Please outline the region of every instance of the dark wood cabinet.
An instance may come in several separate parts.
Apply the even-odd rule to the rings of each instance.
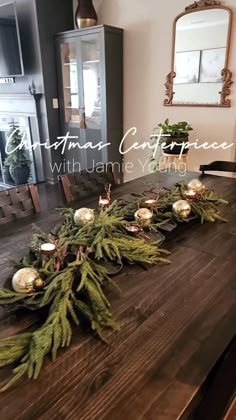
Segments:
[[[122,156],[119,152],[119,146],[123,136],[123,29],[107,26],[95,26],[95,27],[71,31],[59,34],[56,39],[58,63],[59,99],[62,137],[68,133],[75,138],[70,140],[79,143],[81,147],[90,144],[88,148],[75,147],[70,150],[66,148],[64,157],[67,161],[65,172],[74,172],[86,169],[90,169],[101,162],[104,164],[112,162],[121,174]],[[103,145],[110,142],[110,145],[99,150],[97,146],[101,141]]]

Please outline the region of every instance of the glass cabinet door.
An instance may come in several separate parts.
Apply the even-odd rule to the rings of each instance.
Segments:
[[[65,113],[65,122],[68,124],[72,123],[80,125],[80,105],[78,85],[78,57],[77,40],[66,40],[60,45],[60,49],[62,68],[63,90],[64,105]]]
[[[101,51],[99,43],[100,38],[96,35],[89,35],[87,36],[82,36],[80,41],[81,49],[82,74],[83,80],[83,109],[85,120],[86,128],[91,129],[100,129],[101,125],[101,56]]]

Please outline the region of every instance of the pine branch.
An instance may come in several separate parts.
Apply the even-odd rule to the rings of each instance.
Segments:
[[[64,282],[61,282],[61,289],[57,294],[51,306],[47,320],[40,328],[33,333],[26,336],[21,335],[0,341],[0,359],[3,366],[11,363],[17,360],[21,357],[21,362],[17,369],[13,371],[14,377],[1,391],[7,390],[15,381],[20,379],[26,372],[29,379],[36,379],[40,372],[46,355],[51,353],[54,361],[56,358],[58,349],[61,347],[69,346],[71,341],[72,333],[71,325],[68,319],[68,315],[72,313],[71,307],[72,293],[73,272],[69,272],[64,278]],[[73,320],[78,326],[79,320],[73,311]]]
[[[56,271],[55,256],[48,257],[42,267],[42,257],[39,252],[40,244],[50,240],[50,236],[35,227],[30,249],[30,253],[23,258],[22,262],[16,263],[16,268],[29,267],[36,267],[40,275],[46,282],[46,287],[40,292],[28,295],[5,289],[0,289],[0,305],[36,309],[43,308],[49,312],[46,320],[36,331],[0,340],[0,367],[16,362],[20,364],[13,371],[13,377],[10,381],[1,391],[5,391],[26,374],[28,378],[36,379],[40,372],[46,356],[51,354],[54,361],[60,348],[69,346],[72,338],[72,326],[80,324],[82,319],[88,320],[92,328],[105,342],[104,329],[109,328],[114,329],[118,327],[113,320],[110,305],[106,295],[104,286],[110,279],[106,270],[101,264],[101,260],[107,260],[117,263],[125,262],[151,265],[160,264],[170,264],[167,258],[168,252],[158,248],[158,243],[149,243],[136,237],[131,237],[127,232],[126,227],[129,222],[134,223],[134,213],[148,196],[139,194],[131,204],[121,200],[116,201],[106,212],[96,213],[94,222],[81,227],[76,226],[74,222],[74,209],[63,209],[65,221],[57,234],[57,252],[56,256],[60,261],[60,268]],[[219,204],[227,204],[215,192],[206,190],[194,200],[190,202],[193,213],[203,222],[213,222],[224,219],[219,208]],[[170,191],[160,197],[153,215],[153,224],[152,229],[157,229],[168,221],[175,220],[176,216],[171,209],[174,202],[185,198],[186,183],[179,183]]]

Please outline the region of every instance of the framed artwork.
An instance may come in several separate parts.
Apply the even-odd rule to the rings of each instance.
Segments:
[[[175,85],[176,84],[180,84],[197,83],[199,82],[200,60],[201,54],[200,50],[198,50],[194,51],[176,52],[175,59],[175,68],[176,76],[174,80]]]
[[[203,50],[201,54],[200,77],[200,82],[203,83],[220,83],[222,82],[222,78],[221,73],[225,66],[226,52],[226,48],[215,48],[217,49],[213,49]]]

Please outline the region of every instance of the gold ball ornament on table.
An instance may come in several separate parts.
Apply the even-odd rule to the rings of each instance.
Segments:
[[[153,214],[149,209],[145,208],[140,208],[135,214],[135,219],[138,224],[143,228],[146,227],[150,227],[150,226],[152,222]]]
[[[92,209],[86,208],[82,208],[78,210],[77,209],[74,215],[74,221],[77,226],[84,225],[94,222],[95,218],[94,210]]]
[[[172,208],[175,214],[179,217],[185,219],[189,218],[188,217],[191,213],[191,207],[189,203],[185,200],[179,200],[173,204]]]
[[[191,191],[192,190],[196,193],[202,192],[204,189],[205,188],[202,182],[198,179],[194,179],[189,182],[188,187]]]
[[[35,280],[33,284],[34,291],[36,291],[36,292],[41,290],[45,287],[45,283],[43,279],[39,278]]]
[[[43,289],[45,285],[44,281],[40,278],[39,274],[36,270],[29,267],[30,268],[25,268],[18,270],[15,274],[12,279],[12,286],[15,292],[25,294],[30,294],[34,292],[35,291]]]

